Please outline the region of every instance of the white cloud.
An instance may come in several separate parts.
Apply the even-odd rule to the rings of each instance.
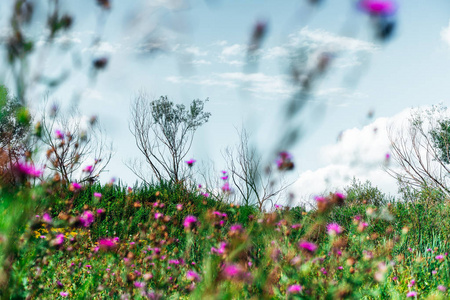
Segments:
[[[198,60],[193,60],[191,63],[195,65],[210,65],[211,63],[212,62],[205,60],[202,59]]]
[[[115,53],[121,49],[122,48],[120,44],[114,44],[107,42],[101,42],[97,44],[90,47],[87,47],[82,50],[82,52],[92,52],[104,54],[111,54]]]
[[[242,55],[242,57],[245,53],[246,47],[243,45],[239,44],[235,44],[233,45],[224,47],[222,50],[221,54],[224,56],[233,56]]]
[[[344,131],[339,142],[331,145],[326,145],[320,149],[320,160],[327,166],[314,170],[310,170],[303,172],[294,184],[291,189],[300,199],[308,198],[312,202],[312,196],[324,193],[338,190],[342,191],[345,187],[349,185],[354,177],[364,182],[368,180],[375,186],[379,187],[382,192],[387,193],[396,194],[397,190],[397,181],[384,171],[383,167],[386,166],[386,154],[391,152],[390,143],[388,138],[387,127],[394,123],[397,124],[406,121],[410,116],[410,109],[408,109],[390,118],[379,118],[370,124],[361,128],[355,128]],[[390,161],[389,163],[391,168],[399,168]]]
[[[443,42],[445,42],[449,47],[450,45],[450,21],[448,26],[441,29],[440,36]]]
[[[82,94],[82,98],[84,98],[92,100],[101,100],[103,98],[101,94],[98,90],[94,89],[86,89]]]
[[[194,46],[191,46],[187,47],[183,50],[187,53],[196,56],[205,56],[209,53],[206,51],[200,51],[202,50],[198,47]]]

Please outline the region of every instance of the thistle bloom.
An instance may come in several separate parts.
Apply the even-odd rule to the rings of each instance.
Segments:
[[[358,6],[361,10],[371,15],[380,16],[389,16],[394,15],[397,9],[397,7],[394,1],[392,0],[363,0],[359,1]]]
[[[295,284],[296,285],[292,285],[287,288],[287,292],[291,294],[296,294],[301,292],[303,288],[301,285]]]
[[[98,242],[99,248],[105,250],[111,250],[115,248],[116,247],[119,240],[119,238],[115,237],[117,238],[108,238],[100,239]]]
[[[408,292],[406,296],[409,298],[412,297],[416,297],[417,296],[417,292],[415,291],[411,291],[409,292]]]
[[[93,166],[91,165],[86,166],[83,170],[83,171],[88,173],[92,173],[93,169]]]
[[[226,183],[221,187],[223,188],[221,188],[223,192],[230,192],[231,190],[231,189],[228,182],[224,182]]]
[[[192,281],[200,281],[200,276],[195,272],[196,271],[188,270],[186,274],[186,276],[187,280]]]
[[[232,278],[237,276],[241,274],[242,270],[238,265],[230,264],[231,265],[226,265],[223,270],[224,275],[228,278]]]
[[[80,217],[80,221],[84,227],[89,227],[94,221],[94,215],[91,211],[87,210],[88,211],[84,211],[82,215]]]
[[[79,190],[83,187],[78,183],[76,182],[72,182],[70,186],[70,190],[72,191]]]
[[[197,160],[191,159],[187,161],[184,162],[189,166],[187,167],[192,167],[196,161]]]
[[[46,223],[50,223],[52,222],[52,218],[51,217],[48,213],[44,213],[42,217],[42,220]]]
[[[102,208],[98,208],[100,209],[97,209],[97,214],[101,214],[105,212],[106,211]]]
[[[18,162],[14,167],[17,172],[21,175],[23,176],[36,178],[41,176],[43,173],[43,171],[36,168],[31,164],[28,164],[24,162]]]
[[[61,295],[59,296],[66,297],[68,296],[68,292],[63,292],[63,291],[59,293]]]
[[[444,256],[442,255],[437,255],[435,258],[438,260],[443,260],[444,258]]]
[[[302,241],[299,243],[299,247],[307,251],[312,253],[316,251],[318,247],[313,243],[306,241]]]
[[[285,170],[292,170],[294,167],[294,165],[292,161],[293,158],[291,154],[285,151],[279,153],[279,157],[275,162],[277,166],[280,171]]]
[[[190,229],[195,222],[197,222],[197,218],[194,216],[190,215],[186,217],[183,223],[183,224],[186,229]]]
[[[181,204],[177,204],[176,207],[177,210],[180,211],[183,209],[183,205]]]
[[[336,223],[332,223],[327,226],[327,231],[330,236],[336,236],[342,233],[343,228],[338,224]]]
[[[446,287],[442,286],[444,285],[440,285],[436,288],[439,288],[437,289],[443,292],[445,292],[447,290]]]
[[[99,199],[101,199],[102,195],[101,193],[96,192],[92,195],[96,198]]]
[[[155,219],[158,219],[162,217],[163,215],[164,214],[158,212],[154,214]]]
[[[228,179],[228,175],[224,175],[226,176],[222,176],[221,179],[225,181]]]
[[[64,138],[64,134],[63,132],[59,130],[55,130],[55,135],[57,139],[59,139],[63,140]]]

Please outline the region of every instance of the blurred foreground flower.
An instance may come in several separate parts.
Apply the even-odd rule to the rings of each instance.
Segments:
[[[188,167],[192,167],[196,161],[197,160],[191,159],[187,161],[185,161],[188,166]]]

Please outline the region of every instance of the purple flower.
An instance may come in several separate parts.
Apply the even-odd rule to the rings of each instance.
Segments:
[[[91,165],[86,166],[83,170],[83,171],[88,173],[92,173],[93,169],[93,166]]]
[[[416,297],[417,296],[417,292],[415,291],[411,291],[409,292],[408,292],[406,296],[409,298],[410,297]]]
[[[56,236],[56,237],[53,243],[55,245],[59,245],[63,244],[64,240],[64,234],[59,234],[57,235]]]
[[[343,228],[338,224],[336,223],[332,223],[327,226],[327,231],[330,236],[336,236],[342,233]]]
[[[59,130],[55,130],[55,135],[57,139],[63,140],[64,138],[64,134],[63,132]]]
[[[303,288],[301,285],[295,284],[296,285],[292,285],[287,288],[287,292],[290,294],[296,294],[301,292]]]
[[[231,189],[228,182],[225,182],[221,189],[222,189],[223,192],[230,192],[231,190]]]
[[[395,14],[396,10],[397,10],[397,6],[394,1],[390,0],[362,0],[358,2],[358,7],[365,12],[371,15],[380,16],[389,16]]]
[[[186,229],[190,229],[194,223],[195,224],[197,222],[197,218],[194,216],[190,215],[186,217],[183,223],[183,224]]]
[[[61,295],[59,296],[66,297],[68,296],[68,292],[63,292],[63,291],[59,293]]]
[[[312,253],[316,251],[318,247],[313,243],[306,241],[302,241],[299,243],[299,247],[307,251]]]
[[[221,179],[225,181],[228,179],[228,175],[224,175],[226,176],[222,176]]]
[[[201,194],[203,197],[208,198],[210,196],[209,193],[205,192],[206,193],[201,193]]]
[[[444,256],[442,255],[437,255],[435,258],[438,260],[443,260],[444,258]]]
[[[176,207],[177,210],[180,211],[183,209],[183,205],[181,204],[177,204]]]
[[[101,193],[96,192],[92,195],[96,198],[99,199],[101,199],[102,195]]]
[[[48,213],[44,213],[42,217],[42,220],[46,223],[50,223],[52,222],[52,218],[51,217]]]
[[[197,160],[191,159],[187,161],[184,162],[189,166],[187,167],[192,167],[196,161]]]
[[[27,177],[31,177],[35,178],[40,177],[43,173],[43,171],[36,168],[31,164],[27,164],[26,162],[17,162],[19,163],[15,164],[14,168],[19,175]]]
[[[233,264],[228,264],[230,265],[226,265],[223,270],[223,273],[227,278],[231,278],[239,276],[242,272],[242,268],[240,266]]]
[[[98,242],[98,246],[99,244],[100,249],[107,250],[111,250],[115,248],[116,247],[119,240],[119,238],[115,237],[117,238],[108,238],[100,239]]]
[[[145,287],[145,283],[144,282],[136,281],[135,283],[134,281],[134,286],[137,288],[143,288]]]
[[[159,219],[159,218],[163,217],[163,214],[158,212],[154,214],[155,219]]]
[[[106,211],[102,208],[98,208],[100,209],[97,209],[96,213],[97,211],[97,214],[101,214],[105,212]]]
[[[186,274],[186,276],[187,280],[192,281],[200,281],[200,276],[195,272],[196,271],[188,270]]]
[[[74,191],[75,190],[79,190],[83,187],[78,183],[76,182],[72,182],[70,186],[70,190]]]
[[[277,167],[280,171],[287,170],[292,170],[294,167],[294,165],[292,161],[293,158],[291,154],[285,151],[279,153],[278,158],[275,163],[276,163]]]
[[[440,285],[436,288],[439,288],[437,289],[443,292],[445,292],[447,290],[445,286],[441,285]]]
[[[84,211],[82,215],[80,217],[80,221],[84,227],[89,227],[94,221],[94,215],[91,211],[87,210],[88,211]]]

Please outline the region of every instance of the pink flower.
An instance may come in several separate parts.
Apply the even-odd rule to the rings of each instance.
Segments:
[[[186,274],[186,276],[187,280],[192,281],[200,281],[200,276],[195,272],[196,271],[188,270]]]
[[[177,210],[180,211],[183,209],[183,205],[181,204],[177,204],[176,207]]]
[[[197,222],[197,218],[194,216],[190,215],[186,217],[183,223],[183,224],[186,229],[190,229],[194,223],[195,224]]]
[[[363,10],[365,12],[371,15],[382,16],[387,16],[395,14],[396,10],[397,10],[397,6],[394,1],[390,0],[361,0],[358,4],[359,8]]]
[[[143,288],[145,287],[145,283],[144,282],[136,281],[135,280],[134,285],[136,288]]]
[[[155,219],[158,219],[162,217],[163,215],[164,214],[158,212],[154,214]]]
[[[321,203],[326,202],[326,198],[322,196],[315,196],[314,198],[316,202]]]
[[[93,169],[93,166],[91,165],[86,166],[83,170],[83,171],[88,173],[92,173]]]
[[[68,296],[68,292],[63,292],[63,291],[59,293],[61,295],[59,296],[66,297]]]
[[[238,276],[242,273],[242,269],[240,266],[233,264],[229,264],[224,267],[223,272],[226,278],[232,278]]]
[[[336,223],[332,223],[327,226],[327,231],[330,236],[336,236],[342,233],[343,228],[338,224]]]
[[[20,176],[31,177],[35,178],[40,177],[43,173],[43,171],[36,168],[31,164],[27,164],[26,162],[19,162],[13,167]]]
[[[301,292],[303,288],[301,285],[295,284],[296,285],[292,285],[287,288],[287,292],[290,294],[296,294]]]
[[[409,298],[410,297],[416,297],[417,296],[417,292],[415,291],[411,291],[409,292],[408,292],[406,296]]]
[[[444,256],[442,255],[438,255],[434,258],[436,258],[436,260],[443,260],[444,258]]]
[[[299,247],[305,249],[307,251],[312,253],[316,251],[318,247],[313,243],[306,241],[302,241],[299,243]]]
[[[98,208],[100,209],[97,209],[96,213],[97,211],[97,214],[101,214],[105,212],[106,211],[102,208]]]
[[[208,198],[210,196],[209,193],[205,192],[206,193],[202,193],[200,194],[206,198]]]
[[[228,179],[228,175],[224,175],[226,176],[222,176],[221,179],[225,181]]]
[[[291,154],[285,151],[279,153],[279,157],[276,161],[277,168],[281,171],[286,170],[292,170],[294,167],[292,160],[293,159]]]
[[[187,167],[192,167],[196,161],[197,160],[191,159],[187,161],[184,162],[189,166]]]
[[[230,192],[231,190],[231,189],[228,182],[225,182],[221,189],[222,189],[223,192]]]
[[[50,223],[52,222],[52,218],[51,217],[48,213],[44,213],[42,217],[42,220],[46,223]]]
[[[115,237],[117,238],[108,238],[100,239],[98,242],[98,246],[99,244],[100,249],[107,250],[111,250],[115,248],[116,247],[119,240],[119,238]]]
[[[59,130],[55,130],[55,135],[57,139],[59,139],[63,140],[64,138],[64,134],[63,132]]]
[[[84,211],[82,215],[80,217],[80,221],[84,227],[89,227],[94,221],[94,215],[91,211],[87,210],[88,211]]]
[[[78,183],[76,182],[73,182],[72,181],[71,186],[73,189],[74,190],[79,190],[83,187]]]
[[[226,249],[227,244],[225,243],[227,242],[221,242],[218,249],[213,247],[211,249],[211,253],[222,254],[224,254]]]
[[[102,195],[101,193],[96,192],[92,195],[96,198],[99,199],[101,199]]]
[[[447,290],[445,286],[441,285],[440,285],[436,288],[439,288],[437,289],[443,292],[445,292]]]
[[[64,240],[64,234],[58,234],[58,236],[57,234],[53,244],[55,245],[59,245],[63,244]]]

